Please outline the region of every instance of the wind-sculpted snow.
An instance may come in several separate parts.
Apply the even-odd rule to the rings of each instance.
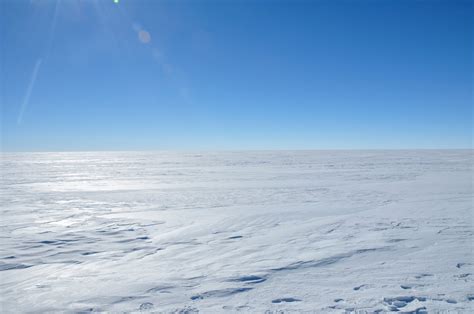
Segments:
[[[388,312],[420,313],[438,311],[473,312],[474,306],[472,151],[308,151],[290,152],[148,153],[3,153],[2,158],[1,204],[0,303],[2,313],[38,312],[134,312],[210,313],[223,312],[304,312]]]

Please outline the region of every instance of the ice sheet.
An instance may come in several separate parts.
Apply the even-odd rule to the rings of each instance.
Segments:
[[[2,313],[34,312],[123,311],[205,312],[242,311],[247,312],[280,311],[393,311],[418,312],[440,310],[472,311],[474,303],[472,150],[421,151],[299,151],[257,152],[130,152],[50,153],[2,153],[1,208],[0,297]]]

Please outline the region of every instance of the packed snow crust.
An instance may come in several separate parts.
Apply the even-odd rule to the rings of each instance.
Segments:
[[[80,312],[95,311],[118,312],[202,312],[206,313],[283,311],[288,312],[385,312],[392,311],[418,313],[439,311],[474,312],[474,296],[472,150],[426,150],[422,151],[310,151],[185,153],[161,152],[3,153],[1,191],[0,313],[37,312]]]

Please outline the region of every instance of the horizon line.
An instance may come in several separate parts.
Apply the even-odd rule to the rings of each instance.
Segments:
[[[113,152],[117,153],[124,152],[122,153],[145,152],[153,153],[164,152],[179,152],[183,153],[190,152],[287,152],[294,151],[298,152],[325,151],[465,151],[474,150],[473,146],[468,148],[310,148],[304,149],[300,148],[294,149],[289,148],[279,149],[201,149],[137,149],[125,150],[121,149],[113,150],[115,149],[101,150],[52,150],[28,150],[20,151],[0,150],[0,154],[33,153],[101,153]]]

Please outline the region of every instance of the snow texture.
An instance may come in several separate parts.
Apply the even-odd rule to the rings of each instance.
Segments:
[[[389,312],[420,313],[440,311],[474,312],[474,298],[472,150],[420,151],[309,151],[184,153],[160,152],[23,153],[2,153],[1,193],[0,312],[5,313],[36,312],[150,312],[157,311],[178,313],[253,312]]]

